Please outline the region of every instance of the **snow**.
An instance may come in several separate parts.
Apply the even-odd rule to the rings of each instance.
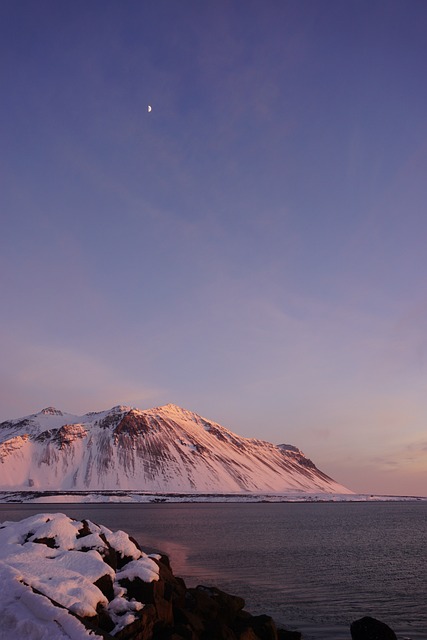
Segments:
[[[51,412],[43,413],[47,410],[42,410],[41,412],[27,416],[22,419],[32,421],[35,423],[40,425],[40,432],[49,429],[59,428],[67,424],[72,424],[79,422],[79,418],[76,414],[71,414],[55,410],[57,412]]]
[[[21,581],[21,575],[4,561],[0,561],[0,613],[1,617],[0,640],[22,639],[31,640],[85,640],[89,637],[93,640],[101,639],[101,636],[89,632],[80,621],[65,609],[58,608],[48,599],[42,595],[34,593],[32,589]]]
[[[78,531],[80,523],[73,521],[64,514],[58,514],[58,516],[53,519],[48,519],[44,521],[44,517],[43,515],[39,518],[39,522],[35,522],[30,525],[36,527],[36,532],[30,537],[30,541],[34,541],[36,538],[53,537],[57,547],[68,549],[72,549],[73,548]],[[1,538],[1,531],[0,533],[0,540]]]
[[[94,550],[101,551],[107,548],[107,546],[103,539],[102,539],[98,533],[92,533],[87,536],[83,537],[76,541],[75,545],[75,549],[80,551],[81,550],[86,550],[88,547]]]
[[[132,562],[127,563],[123,569],[117,572],[116,576],[117,580],[121,580],[126,578],[132,581],[136,578],[138,578],[145,582],[150,582],[158,580],[159,576],[158,568],[155,570],[139,562],[135,561],[130,561]]]
[[[159,568],[155,559],[140,551],[123,531],[113,532],[106,527],[97,525],[88,521],[76,521],[63,514],[50,514],[44,513],[35,515],[18,522],[5,522],[0,525],[0,639],[25,638],[32,640],[61,640],[67,637],[76,640],[101,637],[89,633],[82,623],[70,613],[85,617],[95,616],[99,607],[104,607],[115,625],[114,634],[135,619],[135,614],[144,606],[141,602],[126,599],[126,590],[118,582],[126,577],[131,580],[138,577],[146,582],[159,580]],[[132,559],[117,573],[104,560],[102,554],[109,551],[108,544],[121,555]],[[95,583],[104,576],[109,576],[113,589],[114,597],[110,603]]]
[[[126,533],[120,530],[113,533],[107,528],[102,526],[101,529],[110,545],[114,548],[123,556],[131,557],[135,560],[139,558],[143,555],[142,553],[130,539]]]

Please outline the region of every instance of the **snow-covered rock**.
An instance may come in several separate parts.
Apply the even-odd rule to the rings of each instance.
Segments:
[[[214,493],[305,493],[351,494],[349,490],[333,480],[321,471],[294,445],[275,445],[262,440],[241,437],[212,421],[172,404],[144,411],[126,406],[118,406],[106,411],[77,416],[50,407],[32,415],[0,423],[0,490],[76,491],[131,490],[151,492]]]
[[[183,579],[174,576],[167,556],[156,554],[148,555],[123,531],[115,532],[86,520],[78,521],[61,514],[43,513],[21,521],[0,523],[0,640],[84,640],[88,637],[102,640],[205,640],[210,637],[219,640],[265,640],[270,637],[279,640],[296,640],[301,634],[277,629],[273,620],[266,615],[254,616],[244,610],[245,599],[225,593],[216,587],[187,588]]]
[[[159,580],[159,556],[149,557],[122,531],[114,532],[103,526],[99,526],[87,520],[76,521],[60,513],[35,515],[18,522],[6,522],[0,525],[0,638],[53,639],[71,638],[77,640],[89,637],[88,628],[98,628],[114,636],[141,616],[137,613],[144,608],[144,603],[129,598],[123,583],[125,578],[139,577],[148,584]],[[91,638],[101,638],[96,632]]]

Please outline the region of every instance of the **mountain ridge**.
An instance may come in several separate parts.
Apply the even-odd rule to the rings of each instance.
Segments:
[[[0,427],[0,490],[50,489],[69,490],[138,490],[158,492],[168,491],[208,493],[263,492],[314,492],[351,494],[350,490],[336,482],[322,471],[294,445],[284,444],[278,445],[256,438],[244,438],[215,422],[174,404],[169,404],[144,410],[119,404],[107,410],[87,413],[80,416],[62,411],[52,406],[25,417],[1,422]]]

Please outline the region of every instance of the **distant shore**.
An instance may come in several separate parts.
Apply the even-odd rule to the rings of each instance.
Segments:
[[[427,501],[427,497],[413,496],[399,496],[364,494],[355,494],[295,493],[272,494],[238,493],[157,493],[138,491],[114,490],[92,491],[35,491],[0,491],[0,503],[98,503],[102,504],[117,503],[151,504],[160,503],[220,503],[231,502],[254,503],[321,503],[356,502]]]

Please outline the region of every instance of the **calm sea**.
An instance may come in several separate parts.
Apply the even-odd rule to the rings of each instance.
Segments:
[[[0,521],[21,519],[34,513],[61,511],[75,518],[87,518],[113,529],[122,529],[132,534],[146,549],[166,552],[170,557],[175,573],[182,576],[191,587],[197,584],[214,585],[246,598],[246,609],[254,613],[269,613],[279,624],[301,630],[306,640],[350,640],[349,622],[365,615],[372,615],[389,624],[401,639],[427,640],[427,502],[411,503],[201,504],[116,504],[106,505],[0,504]]]

